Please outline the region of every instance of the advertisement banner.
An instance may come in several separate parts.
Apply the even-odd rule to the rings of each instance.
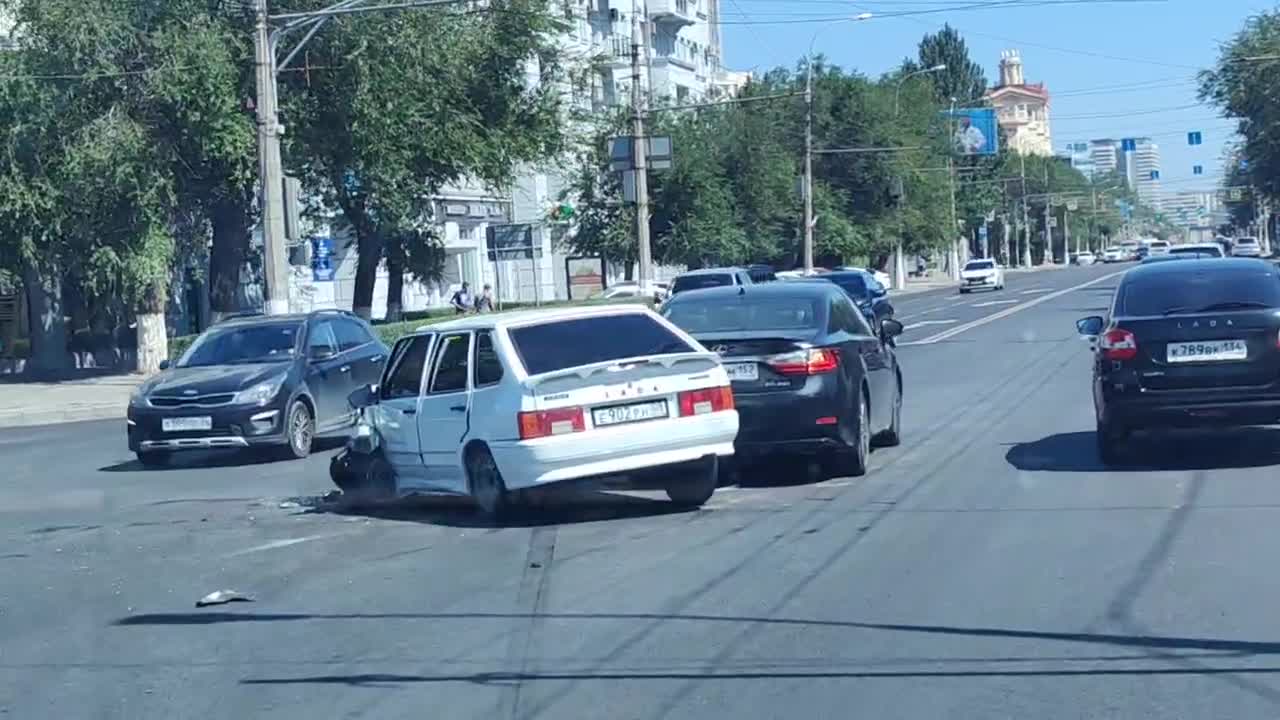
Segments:
[[[312,238],[312,259],[313,281],[318,282],[328,282],[334,280],[335,270],[332,263],[333,259],[333,246],[332,239],[327,237]]]
[[[568,287],[570,300],[577,300],[589,298],[605,290],[604,261],[601,257],[571,257],[566,259],[566,273],[568,280]]]
[[[953,148],[958,155],[994,155],[998,153],[999,145],[999,136],[996,112],[993,108],[966,108],[944,113],[951,126]]]

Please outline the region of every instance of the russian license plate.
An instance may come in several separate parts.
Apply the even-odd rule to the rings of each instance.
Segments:
[[[162,432],[203,431],[212,430],[212,418],[208,416],[195,416],[193,417],[184,417],[162,418]]]
[[[654,401],[600,408],[596,408],[592,412],[594,426],[600,427],[667,418],[669,414],[668,405],[665,400]]]
[[[758,365],[753,362],[748,363],[725,363],[724,367],[730,381],[757,381],[759,376],[758,373]]]
[[[1243,340],[1219,340],[1211,341],[1168,343],[1167,348],[1167,361],[1171,363],[1194,362],[1212,362],[1245,360],[1248,356],[1247,343]]]

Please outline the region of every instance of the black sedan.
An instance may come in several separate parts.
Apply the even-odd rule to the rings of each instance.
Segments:
[[[888,446],[899,444],[903,379],[890,340],[904,330],[898,321],[886,318],[875,331],[847,294],[836,285],[826,282],[789,282],[705,290],[676,296],[662,309],[665,316],[721,356],[730,378],[741,424],[735,447],[740,459],[775,453],[817,455],[829,460],[836,475],[865,474],[872,444]]]
[[[130,399],[127,416],[129,447],[144,465],[163,464],[174,450],[280,446],[288,456],[300,458],[309,454],[314,436],[346,429],[356,418],[347,398],[356,389],[378,381],[389,352],[359,317],[339,311],[325,311],[304,315],[238,317],[217,324],[201,335],[172,367],[163,362],[162,372],[143,383]]]
[[[1280,270],[1261,259],[1219,259],[1190,259],[1141,265],[1124,275],[1114,296],[1109,317],[1091,316],[1077,321],[1078,332],[1095,340],[1093,383],[1098,449],[1105,463],[1120,462],[1132,431],[1154,428],[1207,426],[1226,427],[1280,422]]]

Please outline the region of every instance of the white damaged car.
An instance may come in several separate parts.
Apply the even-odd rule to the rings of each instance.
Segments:
[[[570,481],[602,480],[663,489],[673,502],[696,507],[709,500],[717,485],[719,460],[733,454],[739,421],[729,380],[719,358],[683,331],[645,307],[627,304],[477,315],[421,328],[396,342],[380,384],[353,391],[351,403],[363,408],[363,419],[348,447],[331,464],[331,477],[343,491],[364,491],[378,495],[447,494],[470,496],[486,515],[498,516],[518,502],[524,491]]]

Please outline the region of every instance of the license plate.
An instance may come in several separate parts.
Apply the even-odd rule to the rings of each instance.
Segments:
[[[724,367],[728,376],[731,381],[758,381],[758,365],[753,362],[750,363],[726,363]]]
[[[663,400],[655,401],[593,409],[592,415],[594,425],[599,427],[667,418],[669,414],[667,402]]]
[[[162,431],[167,432],[198,431],[212,430],[212,418],[208,416],[198,416],[196,417],[184,417],[162,418]]]
[[[1213,362],[1245,360],[1248,356],[1247,342],[1240,340],[1220,340],[1212,341],[1169,343],[1167,347],[1167,361],[1171,363],[1192,362]]]

